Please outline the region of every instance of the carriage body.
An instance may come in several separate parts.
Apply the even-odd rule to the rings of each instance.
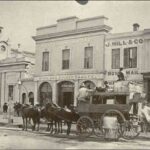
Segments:
[[[89,102],[81,104],[77,106],[77,110],[80,115],[91,115],[96,113],[97,114],[101,114],[101,115],[106,112],[106,111],[110,109],[114,109],[119,111],[126,115],[129,111],[131,107],[130,104],[129,97],[129,93],[125,92],[117,93],[119,92],[97,92],[90,96]]]
[[[91,95],[88,102],[86,103],[79,103],[81,104],[77,106],[77,110],[80,116],[80,117],[77,123],[77,127],[82,122],[87,122],[84,120],[89,120],[87,121],[88,123],[86,124],[92,124],[88,126],[90,127],[88,128],[93,128],[89,134],[85,134],[85,136],[89,136],[92,132],[95,132],[97,136],[101,136],[102,132],[103,131],[99,131],[102,130],[104,117],[108,115],[115,116],[117,116],[118,122],[120,125],[122,129],[121,134],[124,135],[125,131],[122,127],[126,124],[126,125],[130,123],[130,128],[133,123],[134,118],[131,118],[130,114],[131,104],[130,106],[129,92],[98,92],[96,91],[95,93]],[[131,138],[135,137],[140,133],[137,133],[137,128],[136,130],[136,134],[133,135],[129,137],[130,136],[126,135],[123,137],[127,138]],[[97,133],[97,129],[99,130]]]

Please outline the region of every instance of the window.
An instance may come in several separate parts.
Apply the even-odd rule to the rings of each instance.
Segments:
[[[70,54],[70,50],[68,49],[66,49],[62,51],[62,69],[69,69],[69,62]]]
[[[43,52],[42,66],[42,71],[48,71],[49,69],[49,52]]]
[[[8,88],[8,95],[9,99],[13,100],[13,85],[9,85]]]
[[[120,66],[120,49],[112,49],[112,69],[118,69]]]
[[[137,47],[134,47],[130,48],[125,48],[124,51],[124,67],[127,68],[136,68],[137,66]]]
[[[85,49],[85,53],[84,64],[84,68],[87,69],[94,67],[93,66],[93,47],[86,47]]]

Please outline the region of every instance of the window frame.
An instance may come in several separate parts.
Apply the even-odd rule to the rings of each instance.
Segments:
[[[129,48],[124,48],[124,68],[137,68],[137,47],[127,47]],[[133,52],[134,54],[133,50],[135,50],[135,56],[133,56]],[[131,49],[132,51],[132,57],[134,58],[131,58]]]
[[[111,67],[112,69],[119,69],[120,68],[120,48],[112,49],[112,55],[111,56],[112,57],[112,61],[111,61],[112,63],[111,63]],[[115,66],[113,66],[114,63],[113,63],[113,61],[114,60],[113,57],[114,55],[113,55],[113,51],[115,51],[118,50],[119,51],[119,63],[118,63],[118,66],[116,66],[116,61],[115,61]],[[115,60],[116,60],[116,59]]]
[[[70,49],[63,49],[62,52],[62,70],[66,70],[70,69]],[[65,51],[67,51],[69,53],[68,56],[69,54],[68,59],[64,59],[64,57],[65,53],[64,55]]]
[[[85,47],[84,50],[84,69],[92,69],[93,67],[93,55],[94,57],[93,52],[93,46],[87,46],[89,47]],[[86,51],[89,49],[87,48],[91,48],[91,53],[92,53],[91,57],[86,57]],[[90,63],[91,61],[91,65]],[[87,64],[88,62],[88,66]],[[90,59],[91,59],[91,60],[90,61]]]
[[[44,51],[42,54],[42,71],[44,72],[49,71],[49,52],[48,51]],[[47,57],[47,58],[46,59],[46,57]]]

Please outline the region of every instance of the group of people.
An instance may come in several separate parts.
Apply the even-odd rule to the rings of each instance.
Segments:
[[[96,90],[99,91],[104,92],[109,91],[109,86],[107,81],[104,81],[104,86],[102,87],[95,87],[94,89],[90,89],[89,87],[90,86],[83,83],[82,84],[80,87],[78,97],[77,95],[78,104],[81,103],[85,102],[83,103],[85,103],[89,101],[89,97],[91,93],[95,92]],[[116,81],[123,81],[125,80],[125,76],[123,70],[123,68],[120,68],[117,77],[118,75],[118,80]]]

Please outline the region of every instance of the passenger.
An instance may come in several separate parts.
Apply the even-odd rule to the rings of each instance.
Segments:
[[[89,99],[89,97],[90,93],[95,91],[96,90],[86,88],[85,84],[83,83],[80,87],[78,96],[77,97],[78,103],[84,102],[82,103],[88,103]]]
[[[118,76],[118,80],[116,81],[124,81],[125,80],[125,76],[123,70],[123,68],[120,68],[117,76]]]
[[[71,111],[67,106],[68,105],[65,105],[64,110],[68,112],[72,112]]]
[[[105,91],[109,91],[109,86],[107,81],[104,81],[104,87]]]

